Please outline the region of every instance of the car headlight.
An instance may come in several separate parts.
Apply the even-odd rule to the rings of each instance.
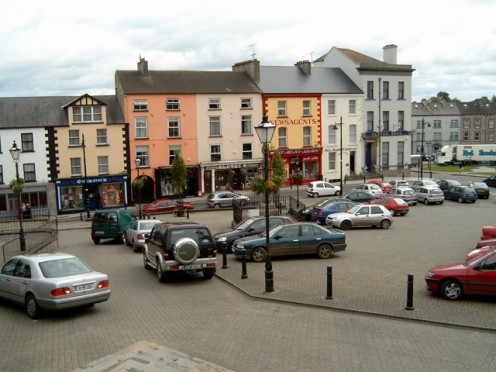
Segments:
[[[224,242],[228,239],[226,237],[222,237],[216,240],[219,242]]]
[[[240,249],[244,249],[244,244],[240,243],[235,246]]]
[[[429,278],[433,276],[434,276],[434,272],[430,271],[426,274],[426,277],[430,277]]]

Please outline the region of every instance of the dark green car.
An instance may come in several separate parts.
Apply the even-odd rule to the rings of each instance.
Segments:
[[[105,210],[97,210],[93,217],[91,229],[91,237],[95,244],[99,244],[101,239],[115,239],[122,243],[125,241],[125,233],[131,223],[135,218],[131,213],[126,210],[118,209],[107,209]]]

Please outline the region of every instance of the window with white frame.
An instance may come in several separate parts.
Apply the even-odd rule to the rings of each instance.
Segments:
[[[103,129],[97,129],[97,145],[106,145],[108,144],[107,133],[107,129],[105,128],[101,128]]]
[[[98,156],[98,174],[101,175],[108,175],[109,173],[109,169],[108,156]]]
[[[434,120],[433,121],[433,128],[442,128],[442,121],[438,119]]]
[[[181,146],[177,145],[173,145],[169,146],[169,165],[172,165],[176,154],[179,156],[182,156],[182,151]]]
[[[147,100],[145,99],[135,99],[133,103],[134,103],[134,111],[147,111],[148,109]]]
[[[372,111],[368,111],[367,114],[367,131],[374,131],[374,112]]]
[[[335,115],[336,113],[336,101],[334,100],[328,100],[328,115]]]
[[[167,118],[168,126],[168,138],[180,138],[181,134],[180,127],[180,118],[178,117],[169,117]]]
[[[463,135],[463,142],[468,142],[469,140],[469,132],[464,132]]]
[[[221,127],[220,116],[212,116],[208,118],[210,119],[209,120],[210,136],[221,136]]]
[[[495,138],[495,132],[493,131],[491,132],[489,132],[488,135],[488,142],[494,142]]]
[[[464,119],[463,126],[466,129],[470,128],[470,119]]]
[[[252,116],[250,115],[242,115],[241,118],[241,134],[245,135],[250,134],[252,134]]]
[[[303,146],[311,146],[311,127],[307,127],[309,126],[303,128]]]
[[[383,81],[383,94],[382,99],[386,99],[385,100],[389,99],[389,82],[387,81]]]
[[[422,127],[423,120],[417,120],[416,128],[419,129],[423,128]]]
[[[404,92],[404,82],[400,81],[399,83],[398,81],[398,99],[401,100],[405,99]]]
[[[337,153],[335,152],[329,152],[328,157],[328,170],[331,171],[335,171],[336,169],[336,163]]]
[[[80,146],[80,134],[79,130],[69,130],[69,146]]]
[[[278,128],[278,146],[281,147],[287,147],[287,128],[283,127],[279,127],[281,128]]]
[[[287,112],[286,114],[287,107],[286,109],[286,101],[278,101],[278,116],[286,116]]]
[[[480,142],[480,132],[474,132],[474,142]]]
[[[140,159],[140,163],[139,167],[149,167],[150,163],[149,154],[149,146],[137,146],[136,149],[136,159]]]
[[[212,110],[217,110],[221,109],[221,102],[220,98],[209,98],[209,109]]]
[[[249,160],[253,158],[253,154],[252,143],[243,143],[242,146],[242,154],[243,160]]]
[[[456,141],[460,140],[459,139],[459,133],[457,131],[453,131],[451,132],[450,133],[450,140],[451,142]]]
[[[73,106],[72,111],[73,109],[73,122],[102,122],[102,106]]]
[[[356,114],[356,100],[349,100],[349,114],[353,115]]]
[[[404,111],[398,111],[398,130],[404,130]]]
[[[488,120],[488,128],[490,129],[494,129],[495,127],[495,119],[491,118],[489,119]]]
[[[442,141],[442,132],[433,132],[433,140],[436,141]]]
[[[172,111],[176,111],[180,110],[180,100],[177,98],[170,98],[166,99],[166,110]]]
[[[221,146],[220,144],[216,144],[214,145],[210,145],[210,157],[211,161],[221,161]]]
[[[252,109],[252,99],[250,98],[241,98],[241,109]]]
[[[474,128],[476,129],[480,129],[481,125],[481,120],[479,118],[475,118],[477,119],[474,119]]]
[[[81,164],[81,158],[70,158],[71,172],[71,177],[77,177],[82,175]]]
[[[302,113],[303,116],[311,116],[311,101],[309,100],[303,100],[302,104],[303,108]]]
[[[389,142],[384,142],[382,145],[382,166],[384,167],[388,167],[389,165]]]
[[[33,133],[22,133],[21,136],[21,148],[22,152],[30,152],[34,151]]]
[[[24,178],[25,182],[36,182],[36,177],[35,164],[33,163],[26,163],[24,164],[23,165],[23,170]]]
[[[148,128],[147,117],[136,117],[135,120],[135,138],[137,139],[144,138],[148,138]]]
[[[403,141],[399,141],[397,147],[397,159],[398,165],[403,165],[404,163],[404,143]]]
[[[459,120],[457,119],[451,119],[450,122],[450,128],[459,128]]]
[[[4,165],[0,165],[0,184],[4,184],[3,166]]]
[[[374,81],[367,81],[367,99],[374,99]]]
[[[329,125],[328,128],[328,144],[331,145],[336,145],[337,141],[337,134],[336,126],[334,125]]]
[[[383,111],[383,118],[382,122],[383,126],[382,127],[384,131],[390,131],[390,124],[389,111]]]
[[[353,124],[349,126],[349,143],[352,144],[357,144],[357,125]]]

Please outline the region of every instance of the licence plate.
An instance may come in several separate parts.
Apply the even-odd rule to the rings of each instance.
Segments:
[[[95,283],[85,283],[87,284],[76,285],[74,288],[76,292],[88,290],[93,290],[95,286]]]
[[[183,266],[184,270],[188,270],[199,269],[202,267],[201,264],[195,264],[191,265],[185,265]]]

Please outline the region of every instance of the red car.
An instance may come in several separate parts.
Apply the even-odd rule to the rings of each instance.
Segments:
[[[180,207],[181,205],[184,209],[188,209],[190,210],[194,208],[192,204],[188,202],[178,202],[174,200],[170,199],[159,199],[154,202],[143,207],[143,212],[148,213],[171,212]]]
[[[465,259],[465,261],[469,261],[484,254],[495,247],[487,246],[482,246],[484,247],[477,248],[468,253],[468,254]]]
[[[429,270],[425,278],[427,286],[427,290],[438,293],[444,298],[448,300],[459,300],[464,294],[471,295],[496,296],[496,248],[492,248],[483,254],[465,262],[459,262],[437,266]]]
[[[378,179],[373,179],[366,182],[369,183],[375,184],[379,186],[380,186],[384,194],[390,191],[393,187],[392,185],[382,180]]]
[[[368,202],[362,204],[378,204],[382,205],[393,213],[394,216],[405,215],[409,212],[409,207],[408,203],[401,198],[383,195],[379,195]]]
[[[480,238],[480,240],[487,240],[496,238],[496,226],[483,226],[482,231],[482,235]]]

